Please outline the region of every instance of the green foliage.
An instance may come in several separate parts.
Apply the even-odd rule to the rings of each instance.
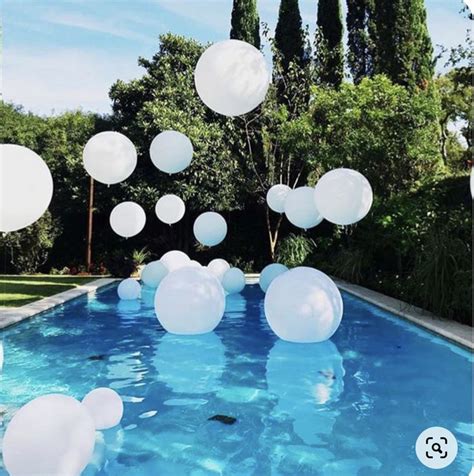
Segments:
[[[343,35],[343,27],[340,0],[319,0],[318,4],[317,19],[316,66],[316,77],[319,84],[339,87],[343,79],[344,73],[344,58],[342,41]]]
[[[437,121],[439,110],[439,102],[437,96],[430,90],[413,93],[401,86],[393,84],[389,79],[383,76],[378,76],[372,79],[365,78],[359,85],[344,83],[339,90],[324,88],[314,88],[311,104],[311,115],[309,119],[313,124],[314,166],[323,171],[342,166],[352,168],[361,172],[369,179],[377,195],[382,197],[418,186],[425,177],[433,177],[443,169],[439,153],[439,127]]]
[[[230,38],[244,41],[253,45],[259,50],[261,45],[260,34],[260,22],[257,10],[257,4],[256,0],[234,0],[231,19],[231,27]]]
[[[303,265],[315,249],[315,242],[310,238],[304,235],[292,233],[282,241],[279,246],[277,252],[277,261],[289,267],[294,267]]]
[[[111,275],[115,277],[126,278],[130,277],[136,270],[136,265],[134,261],[132,256],[124,250],[114,250],[104,259],[106,267]]]
[[[49,253],[59,233],[59,229],[58,225],[52,218],[50,213],[46,212],[39,220],[25,229],[5,234],[0,237],[0,256],[5,256],[5,268],[2,272],[27,273],[35,273],[46,263]]]

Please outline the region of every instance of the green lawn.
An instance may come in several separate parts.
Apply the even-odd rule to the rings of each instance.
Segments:
[[[55,276],[44,275],[22,276],[18,276],[0,275],[0,306],[14,307],[18,307],[78,286],[96,279],[95,277]]]

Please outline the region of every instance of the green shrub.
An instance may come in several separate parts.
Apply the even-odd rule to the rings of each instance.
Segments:
[[[290,235],[281,241],[277,251],[277,261],[289,267],[293,267],[300,266],[305,263],[314,250],[315,248],[315,243],[313,239],[303,235],[298,235],[291,233]]]

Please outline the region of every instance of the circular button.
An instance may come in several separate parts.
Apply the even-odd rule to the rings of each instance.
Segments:
[[[458,449],[457,441],[453,434],[448,430],[442,427],[432,427],[423,431],[419,436],[416,442],[416,454],[421,463],[432,469],[441,469],[447,467],[453,462],[457,455]]]

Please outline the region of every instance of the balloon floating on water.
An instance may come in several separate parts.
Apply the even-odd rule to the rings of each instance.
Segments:
[[[140,276],[141,280],[145,286],[152,288],[157,288],[163,278],[169,273],[168,269],[160,260],[154,261],[147,264],[142,271]]]
[[[213,260],[208,264],[207,268],[221,283],[225,273],[230,269],[230,265],[229,264],[226,260],[219,258]]]
[[[236,294],[241,292],[245,287],[245,275],[241,269],[237,268],[230,268],[224,273],[221,281],[225,291],[230,294]]]
[[[181,198],[175,195],[171,194],[161,197],[157,202],[155,208],[155,212],[157,216],[163,223],[170,224],[174,224],[180,221],[183,217],[185,213],[185,204]]]
[[[190,259],[187,254],[181,251],[177,250],[173,250],[166,253],[162,256],[160,260],[163,265],[167,268],[169,272],[175,271],[179,269],[190,265]]]
[[[110,388],[101,387],[93,390],[86,395],[82,401],[82,403],[92,417],[96,430],[104,430],[109,429],[119,424],[122,418],[124,409],[122,400],[119,394]]]
[[[223,316],[225,308],[225,295],[221,284],[216,277],[205,268],[186,267],[170,273],[163,279],[155,294],[155,312],[160,323],[166,331],[176,334],[202,334],[210,332],[219,324]]]
[[[117,289],[118,296],[122,300],[134,300],[140,298],[141,292],[141,287],[138,281],[132,278],[128,278],[122,281],[121,281]]]
[[[7,427],[3,440],[3,459],[6,469],[11,476],[21,476],[34,474],[53,475],[79,475],[89,463],[93,454],[95,442],[95,428],[94,421],[87,408],[74,398],[58,394],[49,394],[37,398],[24,405],[14,416]]]
[[[83,151],[83,161],[84,167],[90,176],[97,181],[107,185],[114,184],[121,182],[128,178],[136,168],[137,160],[137,153],[134,144],[124,135],[120,133],[112,131],[106,131],[95,135],[88,141]]]
[[[196,89],[202,101],[211,109],[220,114],[231,117],[243,115],[251,111],[264,101],[269,87],[271,75],[264,57],[260,51],[248,43],[238,40],[226,40],[214,44],[205,50],[198,61],[195,71],[195,83]]]
[[[267,265],[262,271],[260,275],[259,282],[260,287],[265,294],[272,281],[284,272],[288,271],[288,269],[285,265],[277,263],[272,263],[274,264]]]
[[[128,238],[136,235],[142,231],[146,223],[146,215],[142,207],[134,202],[127,201],[129,202],[123,202],[114,207],[110,215],[110,223],[111,227],[116,234],[123,237]]]
[[[164,172],[170,174],[174,174],[182,171],[190,165],[193,157],[193,147],[191,142],[187,136],[177,131],[164,131],[155,137],[150,146],[150,156],[155,167]]]
[[[217,245],[223,241],[227,234],[227,224],[224,218],[219,213],[213,212],[206,212],[202,214],[195,220],[193,228],[194,234],[196,238],[202,245],[211,247]]]
[[[325,219],[332,223],[339,225],[349,225],[357,222],[364,218],[368,213],[372,205],[373,199],[373,193],[369,182],[362,174],[354,170],[344,168],[340,168],[328,172],[322,176],[316,184],[314,196],[315,204],[318,210]]]
[[[292,189],[286,185],[282,184],[278,184],[271,187],[268,191],[266,196],[266,200],[269,208],[278,213],[284,213],[285,210],[284,206],[286,198],[288,194]]]
[[[285,200],[284,209],[287,219],[294,225],[303,229],[310,229],[322,222],[323,218],[316,207],[314,199],[314,189],[306,186],[294,189],[289,192]]]
[[[46,211],[51,201],[53,193],[53,180],[49,168],[39,155],[27,148],[22,146],[3,143],[0,147],[0,232],[9,232],[22,229],[36,222]]]
[[[303,267],[298,267],[282,274],[273,281],[267,291],[264,304],[266,318],[269,325],[277,336],[286,341],[307,343],[324,341],[328,339],[335,333],[341,322],[343,311],[343,304],[341,295],[335,283],[326,275],[320,271],[313,268]]]

